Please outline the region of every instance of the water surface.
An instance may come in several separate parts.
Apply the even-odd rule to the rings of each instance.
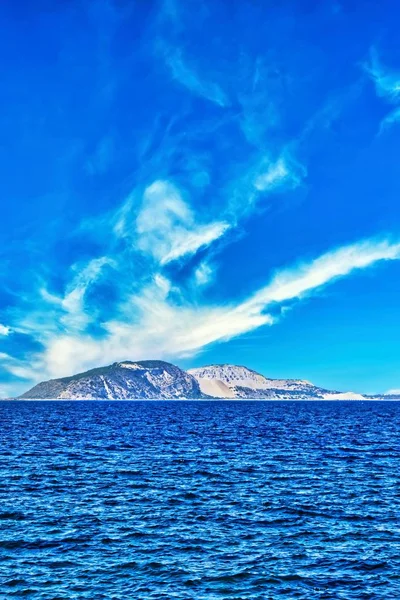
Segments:
[[[152,599],[206,600],[223,599],[400,599],[400,520],[400,402],[59,402],[0,402],[0,598],[141,600]]]

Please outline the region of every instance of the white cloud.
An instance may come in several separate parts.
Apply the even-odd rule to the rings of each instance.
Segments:
[[[142,207],[136,219],[137,248],[158,260],[161,265],[165,265],[182,257],[193,255],[201,248],[208,246],[223,235],[229,227],[228,223],[223,221],[216,221],[206,224],[201,224],[196,221],[194,213],[184,201],[176,187],[167,181],[156,181],[144,190]]]
[[[400,122],[400,107],[399,107],[390,112],[382,121],[380,130],[382,134],[383,131],[396,123]]]
[[[128,358],[133,360],[153,356],[171,359],[175,357],[192,355],[211,343],[229,339],[265,324],[272,324],[273,320],[270,315],[262,315],[255,311],[243,311],[240,306],[211,306],[199,307],[193,304],[175,304],[165,298],[163,294],[159,295],[156,285],[152,284],[139,295],[130,300],[131,320],[113,321],[105,324],[108,334],[105,339],[96,341],[89,337],[68,335],[54,339],[49,345],[43,357],[45,368],[51,377],[65,375],[100,364],[104,364]]]
[[[200,77],[193,67],[190,68],[183,56],[182,50],[178,49],[169,49],[163,45],[163,54],[166,64],[169,69],[173,79],[177,81],[195,95],[202,97],[222,107],[230,105],[229,100],[219,85],[213,82],[202,79]]]
[[[97,281],[105,265],[114,266],[114,261],[107,257],[101,257],[89,261],[82,269],[78,270],[77,266],[75,265],[76,274],[67,288],[66,293],[60,301],[60,305],[65,314],[60,318],[63,324],[71,328],[82,329],[91,320],[91,316],[86,313],[84,304],[86,292],[91,285]]]
[[[371,49],[371,62],[364,67],[366,71],[374,82],[377,95],[383,98],[388,102],[392,104],[400,104],[400,71],[392,70],[382,65],[375,49]],[[381,133],[393,125],[400,121],[400,106],[388,112],[390,113],[381,121],[380,132]]]
[[[4,325],[0,323],[0,336],[4,336],[4,337],[8,336],[11,332],[11,328],[8,326]]]
[[[375,83],[375,87],[377,94],[391,102],[397,102],[400,98],[400,72],[392,70],[390,70],[382,65],[375,49],[371,49],[371,59],[369,64],[365,65],[365,69]]]
[[[262,191],[273,188],[282,183],[287,177],[289,173],[287,168],[283,159],[279,159],[277,162],[269,166],[268,170],[263,174],[258,176],[254,184],[257,190]]]
[[[263,307],[274,302],[279,303],[289,300],[298,299],[336,279],[350,274],[353,270],[365,268],[383,260],[396,260],[400,258],[400,243],[392,243],[385,241],[368,240],[339,248],[327,253],[312,261],[277,273],[270,284],[258,291],[248,302],[248,306],[259,307],[261,311]]]
[[[261,150],[257,154],[251,163],[245,166],[236,180],[232,181],[225,191],[229,200],[226,212],[229,216],[228,220],[232,223],[232,227],[245,217],[253,212],[256,206],[263,205],[268,207],[268,199],[272,193],[285,194],[301,186],[307,173],[305,166],[298,162],[294,156],[292,149],[288,147],[283,149],[276,160]]]
[[[203,262],[199,264],[194,273],[194,278],[196,285],[200,286],[204,286],[210,283],[214,274],[214,270],[207,262]]]
[[[227,340],[266,325],[273,325],[277,319],[267,312],[272,305],[281,304],[289,300],[299,299],[316,292],[326,285],[357,270],[371,266],[380,261],[400,259],[400,244],[386,241],[367,240],[331,251],[309,262],[278,272],[272,279],[270,283],[242,301],[221,306],[203,304],[170,294],[172,288],[168,279],[159,273],[136,294],[127,295],[121,303],[117,317],[102,324],[105,334],[100,340],[74,330],[52,334],[45,342],[45,351],[40,355],[35,357],[32,364],[24,373],[22,364],[8,362],[9,371],[24,377],[30,374],[34,379],[64,376],[96,366],[126,359],[161,358],[173,360],[174,358],[194,355],[210,344]]]
[[[92,306],[88,307],[86,295],[91,286],[99,279],[105,266],[116,267],[115,261],[107,257],[100,257],[89,261],[84,265],[76,264],[70,269],[73,275],[71,281],[67,284],[65,294],[59,295],[49,292],[43,284],[39,289],[37,295],[25,310],[17,309],[14,313],[14,319],[17,323],[14,327],[14,331],[34,337],[36,341],[46,345],[63,331],[75,332],[82,332],[89,323],[96,321],[97,315]]]
[[[3,368],[16,377],[26,380],[31,380],[37,377],[38,372],[34,365],[30,364],[26,364],[26,362],[18,359],[6,353],[0,352],[0,358],[1,364]]]
[[[295,188],[300,185],[305,174],[304,168],[300,169],[298,164],[296,169],[293,164],[289,164],[288,158],[282,155],[277,161],[269,163],[268,167],[265,172],[262,173],[257,176],[254,182],[254,187],[260,192],[269,191],[273,191],[279,188],[286,188],[288,187]]]
[[[400,389],[398,388],[394,388],[396,389],[391,389],[385,392],[385,395],[400,395]]]
[[[228,224],[223,222],[217,222],[202,226],[199,226],[192,231],[183,229],[177,230],[174,234],[170,250],[161,259],[161,264],[163,265],[178,259],[183,256],[191,255],[201,248],[208,246],[214,241],[220,238],[228,229]]]
[[[167,278],[162,275],[158,273],[154,276],[154,282],[157,287],[163,292],[165,296],[167,296],[171,289],[171,283]]]

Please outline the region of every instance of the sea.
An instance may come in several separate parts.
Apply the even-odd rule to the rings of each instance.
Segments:
[[[128,401],[74,401],[18,402],[0,402],[0,599],[83,600],[162,600],[371,599],[400,600],[400,402],[314,401]]]

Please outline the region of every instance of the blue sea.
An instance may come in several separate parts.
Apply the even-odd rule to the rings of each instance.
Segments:
[[[266,402],[262,401],[178,402],[84,402],[56,401],[52,402],[0,402],[0,598],[120,600],[175,599],[211,600],[320,599],[377,599],[394,600],[400,598],[400,402]]]

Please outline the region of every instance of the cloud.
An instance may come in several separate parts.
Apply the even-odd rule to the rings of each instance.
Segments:
[[[385,392],[385,395],[400,395],[400,389],[398,388],[394,388],[396,389],[391,389]]]
[[[60,305],[65,314],[61,318],[61,322],[67,327],[81,330],[94,317],[85,312],[85,307],[84,303],[86,293],[90,286],[97,281],[102,271],[105,266],[115,266],[114,261],[107,257],[100,257],[89,261],[81,270],[77,270],[77,264],[74,268],[77,272],[68,286],[64,297],[60,299]]]
[[[91,182],[88,188],[90,195],[100,189],[99,202],[84,206],[88,221],[76,237],[85,233],[89,243],[56,257],[59,271],[47,278],[33,294],[28,291],[6,318],[11,327],[38,343],[22,359],[4,358],[7,370],[16,377],[33,380],[65,375],[117,360],[159,357],[171,359],[197,354],[209,345],[237,337],[263,326],[272,326],[303,297],[316,293],[328,283],[381,261],[398,259],[398,244],[373,240],[334,250],[315,259],[278,272],[271,278],[266,272],[264,284],[243,299],[238,291],[231,296],[234,282],[217,287],[217,251],[234,239],[233,229],[251,213],[285,197],[305,183],[307,147],[313,130],[329,127],[330,120],[338,117],[344,101],[326,105],[326,90],[329,78],[319,87],[315,72],[320,72],[322,64],[307,60],[315,56],[312,43],[302,59],[287,48],[285,27],[278,18],[257,33],[233,24],[235,44],[228,44],[217,36],[209,36],[208,52],[199,52],[197,32],[206,31],[206,16],[218,9],[206,7],[194,24],[192,10],[183,3],[164,0],[164,17],[152,19],[133,71],[113,71],[113,61],[106,59],[120,19],[104,10],[99,15],[100,29],[106,33],[104,77],[113,79],[112,88],[121,80],[120,92],[125,107],[130,82],[143,79],[138,101],[125,118],[116,111],[102,136],[96,136],[88,146],[93,150],[82,163]],[[397,102],[400,98],[399,77],[384,68],[374,53],[366,69],[381,97],[392,103],[385,127],[397,120]],[[69,257],[82,248],[96,258],[70,266]],[[121,190],[133,180],[137,183],[121,207],[115,208]],[[117,185],[103,177],[117,153]],[[151,65],[155,45],[167,77],[161,79],[159,65]],[[265,39],[273,29],[278,42],[265,51]],[[89,210],[100,211],[107,201],[108,211],[90,219]],[[247,273],[238,273],[237,290]],[[112,89],[102,104],[106,106],[113,97]],[[318,89],[317,96],[307,93],[306,87]],[[112,293],[112,301],[104,288],[108,285]]]
[[[35,365],[30,364],[26,364],[23,360],[20,360],[6,353],[0,352],[0,359],[2,368],[3,368],[14,376],[20,379],[27,380],[33,380],[37,375],[37,370],[35,369]]]
[[[143,195],[143,203],[136,220],[137,246],[141,251],[154,257],[161,265],[165,265],[182,257],[193,255],[200,249],[208,246],[222,236],[229,228],[229,223],[222,221],[216,221],[202,225],[196,221],[194,213],[184,201],[176,187],[167,181],[157,181],[147,187]]]
[[[87,336],[66,335],[55,338],[48,346],[42,358],[47,372],[54,377],[80,370],[99,364],[122,360],[154,356],[172,359],[177,357],[191,356],[206,346],[217,341],[227,340],[262,325],[272,324],[273,318],[269,315],[262,315],[255,311],[243,311],[240,306],[200,306],[187,302],[175,302],[165,296],[165,291],[154,282],[126,302],[124,319],[112,321],[104,324],[108,334],[100,341]]]
[[[134,360],[155,357],[169,360],[192,356],[211,344],[228,340],[264,326],[275,324],[280,319],[275,308],[281,306],[283,315],[286,301],[298,300],[316,293],[326,285],[351,274],[355,270],[365,269],[381,261],[400,259],[400,243],[371,239],[335,249],[315,259],[277,272],[268,284],[243,300],[238,300],[222,305],[211,305],[186,296],[182,288],[175,293],[174,287],[164,275],[158,273],[136,292],[123,295],[116,315],[102,324],[103,334],[98,337],[65,326],[43,339],[44,351],[33,356],[28,366],[9,357],[5,362],[5,368],[15,375],[34,380],[68,375],[102,364],[128,359]],[[83,288],[93,280],[88,271],[97,273],[101,263],[83,269],[80,277],[76,276],[75,281],[83,281]]]
[[[400,98],[400,72],[388,69],[381,64],[378,54],[375,48],[372,48],[370,54],[371,55],[370,62],[364,65],[366,71],[374,82],[377,95],[384,98],[390,102],[396,103]]]
[[[384,130],[397,123],[400,122],[400,107],[399,107],[390,112],[382,121],[380,130],[381,134]]]
[[[230,183],[226,190],[226,194],[229,199],[226,211],[227,219],[233,228],[241,220],[253,213],[257,207],[264,209],[272,204],[271,194],[278,194],[283,195],[302,186],[307,173],[306,167],[295,159],[292,149],[284,148],[278,155],[278,159],[265,152],[259,151],[252,162],[248,163],[237,178]]]
[[[97,311],[92,305],[88,306],[86,296],[91,287],[101,279],[105,266],[116,269],[115,261],[106,256],[90,260],[86,263],[75,264],[71,269],[72,277],[66,286],[64,294],[57,294],[49,292],[46,286],[41,282],[36,295],[27,303],[13,312],[15,323],[14,332],[33,337],[36,341],[45,346],[53,339],[65,331],[72,332],[82,332],[91,323],[95,322],[97,318]]]
[[[11,332],[11,328],[8,326],[4,325],[0,323],[0,336],[4,336],[4,337],[8,336]]]
[[[275,164],[270,165],[266,173],[258,176],[254,184],[257,190],[262,191],[273,188],[280,185],[288,176],[289,172],[287,168],[283,159],[279,159]]]
[[[196,267],[194,274],[194,279],[197,286],[205,286],[211,282],[214,275],[214,269],[206,262],[202,262]]]
[[[192,93],[196,95],[204,98],[221,107],[229,106],[230,103],[228,98],[219,85],[213,82],[202,79],[198,74],[193,67],[190,67],[184,58],[182,49],[176,48],[169,48],[163,44],[162,53],[166,64],[170,71],[172,78],[178,82]]]
[[[220,222],[216,222],[208,225],[200,226],[192,230],[188,230],[182,229],[175,232],[170,249],[161,259],[161,264],[163,265],[178,259],[183,256],[193,254],[199,249],[209,245],[214,241],[221,237],[229,227],[227,223]]]
[[[383,98],[388,102],[392,104],[400,104],[400,71],[392,70],[382,65],[378,56],[376,49],[371,49],[371,58],[370,63],[364,66],[366,71],[374,82],[377,95]],[[400,121],[400,106],[391,111],[384,118],[381,123],[380,132],[381,133],[393,125]]]
[[[298,164],[294,164],[294,160],[282,155],[276,162],[270,162],[266,171],[257,176],[254,182],[254,186],[258,192],[272,191],[280,189],[295,188],[300,185],[305,174],[305,169]]]
[[[398,260],[400,256],[400,243],[393,243],[386,241],[368,240],[336,249],[323,255],[309,263],[300,264],[296,267],[278,272],[273,279],[270,284],[260,290],[247,302],[249,306],[259,307],[261,311],[263,307],[272,303],[281,303],[289,300],[300,299],[314,290],[320,288],[330,282],[350,274],[353,270],[362,269],[384,260]]]

